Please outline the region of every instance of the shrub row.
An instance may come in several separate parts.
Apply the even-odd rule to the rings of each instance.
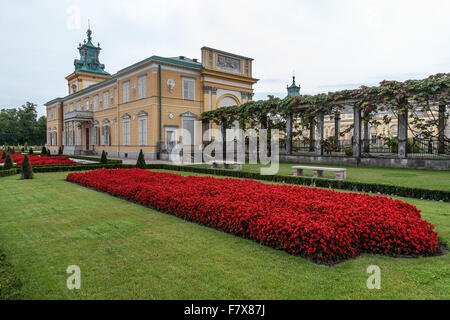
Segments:
[[[205,168],[189,166],[180,166],[165,164],[148,164],[147,169],[161,169],[208,174],[258,180],[300,185],[346,190],[357,192],[376,193],[387,195],[441,201],[450,202],[450,191],[433,190],[400,186],[390,185],[337,180],[316,179],[305,177],[301,177],[281,175],[263,175],[259,173],[251,172],[229,170]]]
[[[111,170],[103,169],[80,173],[69,173],[67,180],[166,212],[211,227],[245,238],[255,240],[262,244],[306,257],[320,263],[331,264],[357,256],[363,252],[394,255],[427,255],[436,254],[438,247],[437,233],[433,231],[434,226],[421,218],[420,212],[416,207],[402,201],[390,199],[386,197],[288,185],[268,184],[252,180],[228,179],[220,179],[209,176],[191,176],[185,177],[171,173],[135,169]]]
[[[66,155],[69,157],[75,159],[85,160],[92,161],[100,162],[100,157],[81,156],[70,155]],[[122,164],[122,160],[112,159],[108,159],[107,162],[109,164]]]
[[[217,175],[240,178],[266,181],[290,184],[354,191],[354,192],[377,193],[387,195],[413,198],[440,201],[450,202],[450,192],[448,191],[423,189],[383,184],[379,184],[337,180],[317,179],[302,177],[279,175],[261,175],[260,173],[219,169],[215,169],[187,166],[181,166],[166,164],[147,164],[146,169],[157,169]],[[109,159],[107,164],[85,164],[50,166],[39,166],[33,167],[34,172],[82,171],[87,170],[94,170],[100,168],[132,168],[136,166],[118,163],[111,163]],[[1,174],[2,170],[0,170],[0,177],[5,176]]]
[[[20,169],[18,168],[11,168],[13,169],[4,170],[0,170],[0,177],[4,177],[14,175],[19,173],[20,171]]]

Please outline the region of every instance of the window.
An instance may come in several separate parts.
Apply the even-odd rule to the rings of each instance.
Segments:
[[[107,146],[111,145],[110,144],[110,136],[109,121],[105,120],[103,123],[102,132],[102,145]]]
[[[146,97],[146,76],[141,76],[140,78],[139,76],[138,82],[139,98],[141,99]]]
[[[82,111],[81,108],[81,101],[78,101],[77,104],[77,111]]]
[[[130,83],[131,82],[127,81],[123,83],[123,103],[125,103],[129,101],[130,97]]]
[[[67,106],[64,106],[64,114],[68,113],[67,112],[67,108],[68,110]]]
[[[166,138],[165,139],[166,143],[166,147],[168,150],[169,151],[173,150],[173,148],[175,148],[177,142],[176,129],[177,128],[167,127],[165,129]]]
[[[96,112],[98,111],[98,95],[95,95],[93,98],[93,111]]]
[[[109,102],[108,97],[109,97],[109,93],[108,91],[104,93],[103,102],[104,109],[108,109]]]
[[[70,104],[70,112],[73,112],[74,110],[74,105],[72,104]]]
[[[195,93],[194,95],[195,89],[195,79],[187,78],[183,78],[183,99],[188,100],[195,100]]]
[[[195,120],[192,118],[184,118],[186,119],[182,119],[182,125],[183,131],[182,142],[184,146],[187,146],[194,145],[195,137]]]
[[[138,130],[139,140],[138,142],[140,146],[144,146],[147,145],[147,113],[142,111],[138,114]]]
[[[99,145],[99,137],[98,133],[99,129],[98,127],[98,123],[97,121],[94,125],[93,132],[93,145]]]
[[[89,111],[89,98],[85,98],[85,111]]]
[[[123,145],[130,145],[130,116],[127,114],[125,114],[123,118]]]

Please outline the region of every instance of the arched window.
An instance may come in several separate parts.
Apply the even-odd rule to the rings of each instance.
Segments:
[[[122,116],[123,126],[123,145],[130,145],[130,115],[127,113]]]
[[[138,114],[138,135],[139,137],[138,142],[140,146],[143,146],[147,145],[147,119],[148,113],[144,111],[140,111]]]
[[[108,119],[105,119],[102,124],[103,124],[102,129],[102,145],[109,146],[110,144],[110,129],[109,125],[110,123]]]

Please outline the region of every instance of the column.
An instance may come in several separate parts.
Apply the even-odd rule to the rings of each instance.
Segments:
[[[315,138],[315,125],[312,120],[310,120],[309,137],[310,138],[309,149],[310,152],[314,152]]]
[[[323,152],[321,142],[323,138],[324,134],[324,115],[322,112],[317,115],[317,137],[315,143],[315,154],[319,156],[323,155]]]
[[[446,106],[447,105],[443,104],[439,106],[439,111],[438,118],[439,116],[438,131],[438,153],[440,154],[444,154],[445,152],[445,142],[444,144],[445,136],[445,131],[446,125],[445,120]]]
[[[363,133],[364,138],[363,143],[363,149],[364,153],[369,153],[370,149],[369,144],[370,143],[369,136],[369,124],[368,120],[364,120]]]
[[[354,114],[353,143],[353,156],[357,158],[361,158],[361,147],[360,143],[361,137],[361,111],[359,107],[360,106],[354,106]]]
[[[287,155],[291,155],[292,153],[292,129],[293,115],[294,114],[290,113],[287,115],[286,122],[286,142],[285,140],[286,146],[286,153]]]
[[[408,111],[406,110],[398,114],[398,157],[401,158],[407,158],[407,142],[408,134],[407,136],[408,130]]]
[[[225,118],[222,118],[220,127],[223,141],[222,145],[223,157],[224,162],[226,159],[226,122]]]
[[[335,144],[336,150],[340,151],[339,148],[340,134],[339,136],[340,130],[340,113],[338,112],[335,113],[334,126],[335,130],[334,134],[335,140]]]

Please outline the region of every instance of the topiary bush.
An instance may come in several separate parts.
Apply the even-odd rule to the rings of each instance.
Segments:
[[[32,179],[34,174],[33,175],[33,170],[27,155],[25,155],[21,165],[21,174],[23,179]]]
[[[5,159],[7,154],[7,153],[8,152],[4,151],[1,156],[1,159]]]
[[[7,170],[12,168],[13,166],[13,162],[11,157],[10,154],[7,154],[5,160],[4,164],[3,169]]]
[[[101,164],[107,164],[108,161],[107,158],[105,150],[103,150],[102,153],[100,161]]]
[[[41,155],[46,155],[47,154],[47,150],[45,146],[43,148],[42,146]]]
[[[141,149],[137,160],[136,167],[141,169],[145,169],[146,168],[146,164],[144,156],[142,149]]]
[[[33,149],[31,146],[29,150],[29,155],[33,155],[34,154]]]
[[[63,151],[61,145],[58,149],[58,155],[61,156],[63,155]]]

